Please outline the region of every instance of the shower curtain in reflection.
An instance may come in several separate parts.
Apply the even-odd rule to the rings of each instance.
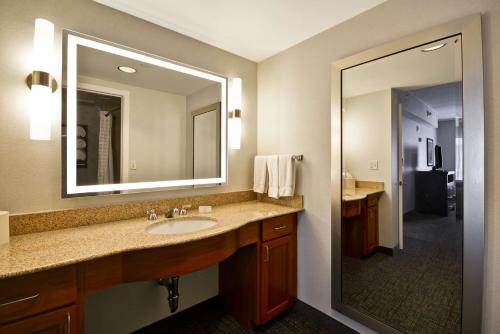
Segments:
[[[112,117],[110,112],[104,111],[100,111],[100,128],[99,132],[98,155],[98,174],[97,176],[98,184],[108,184],[113,183],[113,164],[112,141]]]

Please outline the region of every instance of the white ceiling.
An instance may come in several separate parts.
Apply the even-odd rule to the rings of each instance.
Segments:
[[[94,1],[140,18],[257,62],[269,57],[305,40],[327,29],[359,14],[387,0],[273,0],[168,0],[94,0]]]
[[[177,95],[188,96],[205,88],[211,85],[221,85],[216,82],[149,64],[146,64],[132,59],[90,48],[78,46],[78,75],[100,79],[138,87],[166,92]],[[118,66],[126,66],[134,68],[138,72],[131,74],[124,73],[118,70]]]
[[[393,88],[397,88],[405,90],[412,90],[454,82],[462,81],[461,62],[461,42],[459,37],[453,37],[416,48],[354,67],[344,71],[342,81],[343,97],[350,97]],[[445,42],[446,46],[437,50],[429,52],[421,52],[422,49]]]
[[[460,81],[452,83],[411,91],[411,94],[423,102],[437,113],[439,119],[451,119],[462,118],[462,85]]]

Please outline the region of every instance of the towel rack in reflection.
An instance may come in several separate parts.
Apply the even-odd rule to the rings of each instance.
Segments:
[[[302,161],[303,159],[303,155],[301,154],[299,155],[293,155],[292,158],[293,160],[298,161]]]

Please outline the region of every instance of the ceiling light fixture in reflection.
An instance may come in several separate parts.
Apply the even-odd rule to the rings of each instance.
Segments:
[[[135,73],[138,71],[134,68],[126,66],[118,66],[118,70],[122,71],[122,72],[130,74]]]
[[[421,50],[423,51],[421,52],[429,52],[437,50],[447,45],[445,44],[447,43],[440,43],[442,44],[438,44]]]

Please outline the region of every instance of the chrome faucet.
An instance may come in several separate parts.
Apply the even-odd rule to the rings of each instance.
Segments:
[[[188,209],[192,207],[193,206],[189,204],[187,205],[183,205],[180,211],[179,210],[179,215],[183,216],[188,214]]]
[[[155,209],[151,209],[147,211],[147,220],[150,221],[154,221],[158,219]]]
[[[192,207],[191,205],[184,205],[180,208],[182,209],[174,208],[167,208],[165,211],[165,218],[174,218],[177,214],[181,216],[183,216],[187,215],[188,211],[188,209]]]

